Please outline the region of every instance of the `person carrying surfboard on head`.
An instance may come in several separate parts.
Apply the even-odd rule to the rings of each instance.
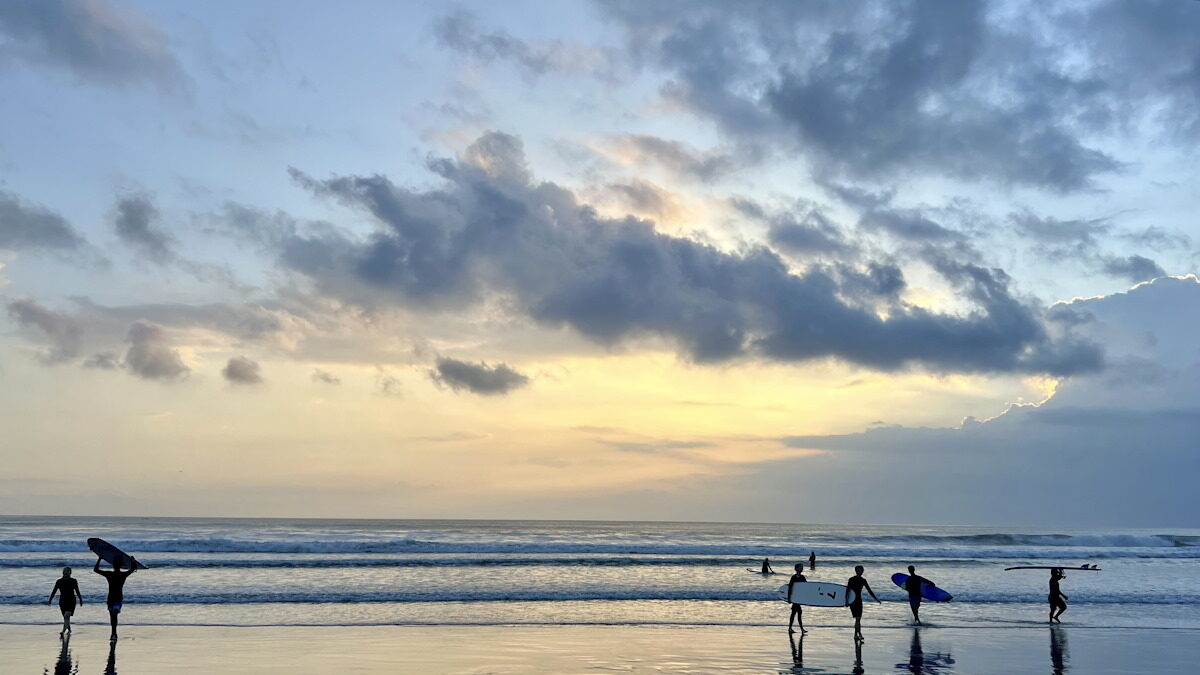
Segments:
[[[110,617],[110,622],[112,631],[110,640],[117,640],[118,617],[123,605],[123,588],[127,578],[137,570],[137,563],[135,559],[129,558],[130,569],[126,571],[121,571],[119,562],[113,561],[113,570],[105,571],[100,569],[100,565],[103,559],[99,555],[92,571],[107,578],[108,584],[107,604]]]
[[[1049,594],[1048,598],[1049,606],[1049,623],[1061,623],[1060,617],[1067,608],[1067,596],[1061,592],[1060,581],[1066,576],[1061,569],[1056,568],[1051,570],[1051,574],[1049,584]]]
[[[861,620],[863,609],[862,591],[865,589],[877,603],[882,604],[863,575],[865,568],[858,564],[855,568],[855,576],[851,577],[846,584],[848,605],[855,622],[854,636],[856,641],[864,641],[861,631]]]
[[[76,598],[79,605],[83,605],[83,599],[76,579],[72,578],[72,567],[63,567],[62,572],[62,577],[56,581],[48,600],[47,604],[52,604],[55,594],[59,594],[59,605],[63,620],[63,626],[60,637],[72,631],[70,621],[76,606]]]
[[[793,588],[796,583],[806,583],[807,579],[803,573],[804,563],[798,563],[794,565],[795,572],[790,579],[787,588],[787,598],[793,598]],[[794,621],[798,619],[800,629],[802,634],[807,632],[803,625],[802,610],[802,605],[795,603],[791,603],[791,613],[789,619],[789,633],[794,633],[792,626]]]
[[[910,606],[915,621],[918,625],[922,624],[919,615],[919,611],[922,600],[922,584],[928,584],[931,586],[936,586],[933,582],[915,573],[915,566],[909,564],[908,569],[909,574],[908,578],[905,582],[904,587],[907,592]]]

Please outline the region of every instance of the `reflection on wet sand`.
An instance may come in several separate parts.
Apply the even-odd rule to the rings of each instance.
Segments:
[[[921,632],[919,628],[914,628],[910,645],[909,662],[896,664],[896,670],[906,670],[914,674],[937,675],[953,673],[952,667],[955,662],[951,654],[938,652],[929,655],[924,652],[921,640]]]
[[[79,671],[73,661],[70,650],[70,633],[67,633],[61,637],[61,644],[59,652],[54,668],[54,675],[75,675]],[[44,669],[44,674],[48,675],[50,669]]]
[[[1067,642],[1067,635],[1064,628],[1057,626],[1050,627],[1052,671],[1053,675],[1062,675],[1069,671],[1069,654]]]
[[[105,672],[104,670],[104,675],[117,675],[116,662],[116,651],[117,641],[113,639],[110,643],[110,647]]]
[[[862,641],[855,640],[854,647],[855,645],[855,657],[854,666],[852,672],[853,675],[862,675],[866,672],[863,664],[862,653]]]

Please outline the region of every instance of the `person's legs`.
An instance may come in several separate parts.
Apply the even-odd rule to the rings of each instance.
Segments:
[[[121,605],[119,603],[109,606],[111,630],[111,639],[117,639],[117,633],[118,621]]]
[[[919,616],[919,608],[922,601],[918,598],[910,598],[909,602],[912,613],[917,624],[921,624]]]
[[[1058,610],[1054,617],[1057,622],[1061,623],[1060,617],[1067,610],[1067,603],[1060,598],[1058,602]]]

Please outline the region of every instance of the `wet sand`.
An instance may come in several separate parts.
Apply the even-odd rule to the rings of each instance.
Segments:
[[[486,673],[861,673],[906,672],[935,674],[1044,673],[1112,674],[1123,673],[1193,673],[1200,658],[1200,632],[1192,630],[1077,628],[876,628],[866,631],[867,642],[857,652],[849,628],[817,628],[793,642],[782,628],[709,626],[494,626],[244,627],[128,626],[111,651],[104,627],[80,626],[64,651],[54,629],[48,626],[0,625],[0,663],[5,673],[123,673],[127,675],[210,672],[233,673],[446,673],[480,675]]]

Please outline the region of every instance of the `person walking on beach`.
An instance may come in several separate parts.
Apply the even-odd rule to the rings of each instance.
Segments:
[[[815,570],[816,558],[815,551],[811,551],[808,559],[809,561],[809,570]]]
[[[72,577],[72,569],[65,566],[62,570],[62,577],[55,582],[47,603],[51,604],[56,594],[59,594],[59,606],[63,619],[63,626],[60,637],[72,632],[70,621],[76,606],[77,598],[79,606],[83,604],[83,599],[78,586],[78,581]]]
[[[864,641],[861,631],[861,620],[863,609],[862,591],[865,589],[877,603],[882,604],[863,575],[865,568],[859,564],[855,568],[855,576],[851,577],[846,584],[848,593],[848,606],[855,621],[854,637],[856,641]]]
[[[765,575],[775,573],[770,564],[769,558],[764,558],[762,562],[761,569],[761,573]]]
[[[916,574],[914,565],[908,565],[909,576],[904,585],[907,592],[910,606],[916,624],[922,625],[919,615],[919,611],[922,600],[922,584],[936,585],[927,579]]]
[[[795,603],[791,603],[791,613],[789,619],[789,633],[794,633],[792,626],[794,621],[798,620],[800,630],[802,634],[807,632],[803,625],[802,610],[802,605]],[[798,583],[805,583],[807,580],[803,573],[804,566],[802,562],[794,565],[795,573],[791,577],[788,584],[788,598],[791,599],[794,585]]]
[[[110,571],[104,571],[99,568],[102,560],[99,556],[92,571],[105,577],[108,583],[107,605],[110,616],[111,632],[111,640],[115,641],[117,637],[118,618],[123,604],[123,588],[127,578],[136,571],[137,565],[136,560],[130,559],[130,569],[122,572],[117,562],[112,563],[114,569]]]
[[[1060,616],[1067,610],[1067,605],[1066,601],[1069,597],[1062,593],[1060,586],[1060,580],[1066,576],[1060,568],[1051,569],[1051,574],[1049,584],[1049,623],[1061,623]]]

